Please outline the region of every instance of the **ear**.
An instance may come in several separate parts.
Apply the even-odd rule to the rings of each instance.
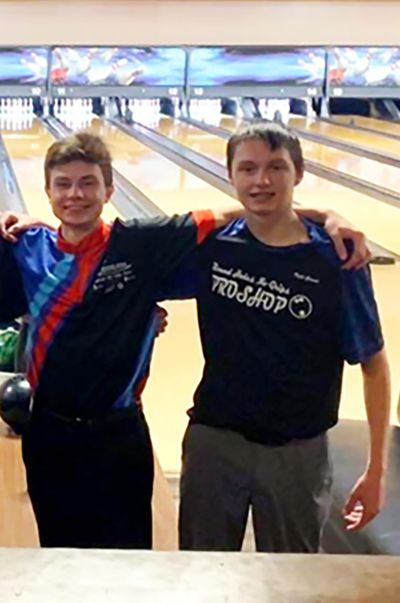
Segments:
[[[50,202],[50,200],[51,200],[49,187],[46,185],[44,189],[47,196]]]
[[[106,191],[105,202],[106,204],[110,199],[114,193],[115,191],[115,189],[113,185],[106,187]]]
[[[304,170],[298,170],[300,171],[296,171],[295,184],[296,187],[302,180],[304,175]]]

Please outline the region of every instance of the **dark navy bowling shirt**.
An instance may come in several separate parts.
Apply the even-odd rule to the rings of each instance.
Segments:
[[[368,269],[343,271],[332,244],[322,227],[306,221],[310,242],[287,247],[270,247],[254,238],[243,220],[238,220],[211,235],[198,251],[198,264],[186,274],[180,274],[178,281],[186,278],[187,293],[194,292],[194,274],[197,270],[199,279],[197,285],[198,313],[205,364],[203,375],[194,397],[194,406],[189,412],[192,422],[239,431],[250,440],[267,444],[281,444],[294,439],[314,436],[333,426],[337,420],[342,377],[343,362],[361,363],[379,351],[384,346]]]
[[[173,271],[187,254],[192,252],[214,226],[214,215],[210,212],[195,212],[184,216],[126,223],[116,221],[112,228],[102,223],[100,227],[76,246],[69,244],[57,232],[42,227],[26,231],[14,246],[10,246],[21,274],[30,316],[28,344],[28,378],[35,391],[35,403],[65,416],[91,417],[112,407],[117,408],[133,404],[139,394],[147,375],[154,336],[154,307],[160,282]]]

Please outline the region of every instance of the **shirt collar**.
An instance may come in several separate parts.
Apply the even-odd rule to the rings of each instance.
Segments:
[[[106,224],[101,220],[97,228],[85,237],[77,244],[70,243],[63,238],[61,231],[61,225],[58,229],[57,234],[57,248],[65,253],[76,254],[84,253],[92,249],[105,244],[109,237],[111,229],[110,225]]]

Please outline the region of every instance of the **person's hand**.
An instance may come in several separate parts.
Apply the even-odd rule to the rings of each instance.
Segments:
[[[166,309],[158,305],[156,307],[156,321],[157,319],[156,328],[156,337],[158,337],[161,333],[165,332],[166,328],[168,324],[168,313]]]
[[[382,473],[374,474],[367,472],[360,477],[353,488],[343,509],[343,514],[346,525],[346,530],[351,531],[356,531],[360,530],[368,523],[378,515],[384,503],[384,481]]]
[[[358,269],[365,265],[371,258],[371,253],[368,247],[366,237],[363,232],[357,229],[342,217],[334,212],[328,211],[326,220],[324,226],[325,230],[332,240],[335,247],[336,252],[341,260],[346,261],[343,265],[343,269]],[[347,260],[348,252],[344,243],[345,239],[352,241],[353,245],[353,251]]]
[[[49,226],[41,221],[26,214],[15,212],[7,211],[0,214],[0,236],[13,243],[16,242],[20,233],[30,228],[41,225]]]

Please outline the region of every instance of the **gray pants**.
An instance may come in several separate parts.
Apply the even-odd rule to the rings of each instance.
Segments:
[[[235,432],[196,424],[188,427],[183,442],[182,472],[181,476],[179,528],[180,548],[186,550],[236,551],[241,549],[249,511],[251,506],[256,547],[257,551],[272,552],[318,552],[323,527],[328,517],[331,503],[332,470],[326,433],[311,439],[292,442],[284,446],[267,446],[252,442]]]

